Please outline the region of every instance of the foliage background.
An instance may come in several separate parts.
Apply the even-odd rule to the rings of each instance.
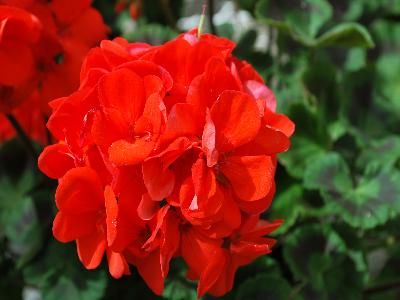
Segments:
[[[277,176],[277,194],[273,205],[264,217],[271,219],[286,219],[285,224],[275,235],[279,242],[272,253],[237,271],[234,290],[223,299],[354,299],[383,300],[400,299],[400,19],[400,0],[239,0],[234,1],[210,1],[214,9],[214,27],[208,22],[207,30],[236,40],[238,44],[235,54],[253,64],[276,94],[278,101],[278,111],[289,115],[297,125],[290,152],[280,155]],[[32,158],[27,155],[17,139],[0,146],[0,298],[5,299],[80,299],[84,300],[107,299],[156,299],[135,271],[133,275],[119,280],[112,280],[104,266],[98,270],[88,272],[79,264],[74,245],[55,242],[51,234],[51,225],[55,212],[53,200],[55,184],[39,173]],[[201,11],[201,1],[145,0],[139,20],[133,22],[127,9],[118,15],[114,12],[115,1],[97,0],[95,4],[113,30],[112,36],[121,35],[132,41],[144,41],[156,44],[166,41],[197,22],[197,16],[188,17]],[[186,280],[183,264],[180,260],[173,262],[163,299],[196,299],[195,284]]]

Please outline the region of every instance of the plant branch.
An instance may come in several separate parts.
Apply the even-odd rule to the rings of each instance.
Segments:
[[[212,34],[217,35],[216,27],[215,26],[213,22],[214,10],[214,0],[208,0],[208,17],[210,28]]]
[[[387,290],[396,289],[400,289],[400,280],[392,282],[391,282],[373,287],[364,290],[364,294],[372,294],[382,292]]]
[[[29,137],[28,136],[15,117],[11,114],[6,114],[7,119],[16,131],[19,138],[30,155],[36,160],[38,156],[37,152]]]
[[[167,24],[177,32],[176,21],[175,17],[171,9],[169,0],[161,0],[161,7],[164,15],[166,19]]]

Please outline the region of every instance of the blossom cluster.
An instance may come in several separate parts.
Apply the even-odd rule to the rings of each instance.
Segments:
[[[32,138],[43,143],[47,140],[45,128],[45,118],[50,112],[47,103],[52,99],[68,95],[79,86],[79,73],[82,62],[88,51],[106,37],[108,29],[98,11],[91,7],[91,0],[54,0],[50,1],[32,0],[0,0],[0,141],[10,138],[15,134],[2,113],[12,113]]]
[[[235,44],[229,40],[208,34],[198,35],[196,29],[160,46],[152,46],[142,43],[129,43],[121,38],[101,41],[100,47],[91,49],[82,66],[79,89],[68,97],[56,99],[49,104],[53,110],[47,125],[58,142],[45,148],[39,159],[39,167],[48,176],[59,180],[55,198],[58,211],[53,224],[53,234],[61,242],[76,242],[79,259],[87,269],[97,268],[106,254],[111,275],[116,278],[129,273],[132,264],[156,295],[162,293],[170,262],[174,257],[182,257],[188,267],[187,276],[189,280],[198,280],[198,297],[207,293],[217,296],[224,294],[232,288],[235,273],[238,268],[271,251],[275,241],[265,236],[277,228],[282,221],[269,222],[259,217],[269,207],[275,192],[274,176],[277,163],[276,154],[288,150],[294,125],[286,116],[276,113],[276,101],[274,95],[251,65],[232,56]]]

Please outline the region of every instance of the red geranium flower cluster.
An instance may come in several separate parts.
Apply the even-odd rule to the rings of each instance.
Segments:
[[[58,212],[53,225],[53,234],[61,242],[76,241],[79,258],[87,269],[97,268],[106,253],[111,275],[116,278],[129,273],[129,264],[134,265],[151,289],[157,294],[162,293],[172,257],[182,256],[188,267],[187,278],[199,281],[198,294],[222,295],[232,288],[234,275],[238,267],[249,263],[257,257],[269,253],[274,243],[273,239],[263,237],[281,225],[279,220],[272,223],[260,219],[260,214],[269,207],[275,191],[274,176],[276,165],[276,154],[288,150],[294,125],[288,118],[275,112],[276,102],[274,96],[251,65],[232,56],[234,45],[231,41],[206,34],[200,36],[194,31],[183,35],[161,46],[152,46],[141,43],[130,43],[120,38],[110,41],[102,41],[101,46],[90,51],[81,70],[81,83],[79,89],[70,96],[50,102],[53,112],[47,126],[60,143],[46,147],[39,159],[40,169],[50,177],[60,179],[55,198]]]
[[[79,73],[82,62],[89,49],[97,45],[99,41],[105,38],[108,29],[98,11],[91,7],[91,0],[54,0],[50,1],[32,0],[0,0],[0,113],[13,113],[32,138],[44,142],[46,138],[45,125],[45,117],[50,111],[47,104],[49,100],[70,94],[79,86]],[[5,119],[4,115],[0,114],[0,141],[13,136],[14,132]]]

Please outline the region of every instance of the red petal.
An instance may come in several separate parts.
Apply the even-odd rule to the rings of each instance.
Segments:
[[[154,58],[154,62],[158,64],[167,70],[168,70],[174,80],[174,84],[178,83],[186,85],[187,81],[188,81],[186,72],[187,58],[189,52],[190,46],[185,40],[176,39],[169,42],[165,43],[162,47],[158,48]]]
[[[245,239],[251,239],[261,237],[266,235],[274,231],[282,225],[283,221],[281,220],[276,220],[271,223],[265,220],[259,219],[256,223],[252,228],[246,228],[247,226],[241,229],[241,234],[244,240]]]
[[[49,177],[55,179],[61,178],[67,171],[75,167],[74,159],[69,150],[66,144],[60,143],[48,146],[43,150],[43,151],[39,157],[38,162],[39,169]]]
[[[159,94],[152,94],[147,100],[144,108],[143,115],[137,120],[135,124],[134,131],[136,135],[140,136],[147,141],[157,141],[159,137],[162,125],[164,125],[166,120],[166,109],[164,104]]]
[[[90,212],[95,212],[104,207],[104,202],[103,189],[99,178],[95,171],[87,167],[80,167],[69,170],[62,179],[61,179],[56,191],[56,206],[63,212],[74,215]]]
[[[107,250],[107,257],[108,261],[109,271],[113,278],[119,279],[120,278],[124,275],[130,275],[129,265],[127,263],[124,257],[120,253],[114,252],[110,250]]]
[[[67,24],[71,22],[76,18],[85,10],[90,7],[91,1],[89,0],[78,1],[74,1],[72,4],[70,0],[54,0],[50,3],[51,7],[51,8],[59,22]]]
[[[155,93],[157,94],[164,95],[165,89],[163,83],[163,81],[158,77],[154,75],[147,75],[143,78],[144,82],[144,86],[146,95],[146,98],[150,97],[151,95]]]
[[[166,129],[163,136],[163,140],[173,140],[179,137],[187,136],[188,137],[196,136],[200,135],[201,129],[203,123],[198,113],[195,109],[193,105],[186,103],[177,103],[171,109],[167,120]]]
[[[213,167],[218,161],[218,152],[216,148],[216,131],[215,126],[211,118],[209,110],[207,108],[206,115],[206,123],[204,127],[202,138],[202,149],[205,154],[206,154],[207,164],[208,167]]]
[[[254,150],[259,150],[258,155],[271,155],[286,151],[290,148],[290,141],[286,135],[281,131],[277,130],[272,127],[266,126],[262,127],[259,133],[254,141]]]
[[[211,295],[215,297],[221,297],[231,290],[233,287],[234,279],[238,266],[236,262],[230,257],[226,267],[224,271],[208,292]]]
[[[181,248],[182,256],[191,271],[199,277],[200,275],[206,267],[209,261],[214,254],[216,249],[220,248],[222,244],[222,240],[218,239],[212,239],[208,237],[203,235],[195,230],[194,227],[187,227],[182,232],[182,239]]]
[[[289,137],[293,134],[295,129],[295,125],[287,116],[280,114],[273,113],[273,112],[268,109],[266,109],[264,113],[264,115],[263,119],[264,123],[282,132],[288,137]]]
[[[242,200],[251,201],[257,200],[267,196],[273,184],[275,167],[270,156],[236,156],[234,157],[229,157],[224,163],[220,165],[221,171],[229,180],[237,196]]]
[[[230,71],[225,64],[223,60],[216,58],[211,58],[207,64],[204,74],[197,77],[192,81],[188,91],[187,102],[193,104],[203,115],[206,107],[211,107],[224,90],[238,90],[238,87],[234,78]],[[223,117],[228,113],[225,111]]]
[[[252,201],[247,201],[236,198],[235,200],[240,209],[245,212],[252,215],[257,215],[267,210],[270,205],[271,205],[273,198],[275,194],[275,184],[274,182],[267,196],[258,200]]]
[[[155,144],[151,141],[147,141],[147,138],[136,139],[135,143],[130,143],[125,140],[120,140],[115,142],[110,146],[109,151],[109,160],[119,166],[128,165],[132,165],[137,164],[141,162],[150,155],[153,149]]]
[[[140,231],[144,225],[144,222],[138,217],[137,209],[142,197],[142,195],[145,191],[142,181],[140,169],[139,167],[124,167],[119,169],[114,179],[115,181],[115,186],[114,190],[118,197],[118,207],[117,230],[117,235],[112,247],[113,250],[117,252],[121,252],[132,243],[139,238]]]
[[[111,246],[115,240],[117,232],[117,226],[118,206],[117,201],[113,191],[111,187],[110,186],[106,186],[104,193],[105,200],[106,214],[107,236],[108,247],[109,246]]]
[[[106,248],[106,238],[102,232],[97,232],[96,234],[92,234],[88,236],[77,239],[76,242],[78,255],[80,260],[87,269],[94,269],[98,267],[101,262],[103,256]]]
[[[202,297],[214,284],[222,274],[222,275],[226,272],[226,268],[228,263],[227,255],[223,249],[216,249],[206,267],[202,273],[199,282],[198,286],[197,291],[198,298]]]
[[[203,39],[193,45],[188,57],[188,62],[189,62],[187,70],[189,80],[192,80],[194,77],[206,72],[206,76],[225,85],[228,90],[229,88],[227,84],[231,80],[230,76],[226,73],[218,73],[223,69],[219,67],[224,65],[225,56],[217,46]],[[217,63],[217,61],[222,62],[222,64]],[[225,75],[220,77],[216,75]],[[219,64],[217,66],[213,64]],[[214,70],[216,73],[213,74]],[[217,77],[212,77],[214,75]]]
[[[98,45],[99,41],[107,38],[107,34],[110,30],[106,25],[103,20],[102,16],[98,10],[90,8],[82,12],[76,20],[66,29],[64,33],[64,37],[68,37],[77,40],[89,48]],[[83,27],[86,30],[82,30]],[[74,5],[69,5],[70,6],[76,6]]]
[[[19,8],[16,3],[8,3],[1,3],[6,5],[0,5],[0,41],[3,42],[7,39],[12,39],[17,40],[20,42],[28,44],[36,42],[40,38],[40,34],[42,29],[42,25],[40,21],[37,17],[26,10]]]
[[[180,247],[180,231],[179,229],[180,221],[175,214],[169,211],[165,219],[164,223],[162,227],[162,241],[160,247],[160,261],[163,278],[167,277],[169,270],[169,265],[170,261]]]
[[[73,215],[63,214],[62,212],[58,212],[53,222],[53,229],[52,227],[54,237],[61,242],[69,242],[74,240],[85,236],[93,232],[96,228],[96,224],[97,218],[96,214],[91,214]]]
[[[103,110],[96,112],[91,130],[92,135],[95,142],[103,151],[108,151],[108,149],[113,142],[118,140],[123,139],[129,135],[129,123],[124,120],[124,116],[122,112],[114,108],[103,108]]]
[[[132,58],[127,49],[126,45],[123,45],[116,40],[118,39],[115,39],[111,41],[109,40],[102,40],[100,44],[100,46],[102,54],[107,66],[109,66],[111,70],[112,69],[128,61]],[[93,58],[91,58],[102,63],[98,56]]]
[[[204,158],[200,158],[192,165],[192,177],[194,188],[195,194],[199,197],[205,197],[208,199],[216,193],[216,183],[215,176],[211,169],[207,167]]]
[[[153,201],[150,196],[146,193],[147,194],[143,194],[142,199],[137,209],[138,215],[141,219],[145,220],[149,220],[153,218],[155,214],[159,211],[160,207],[160,203],[157,201]]]
[[[25,82],[31,78],[34,74],[34,61],[31,49],[27,45],[10,40],[11,41],[2,41],[0,45],[0,63],[1,67],[0,76],[0,84],[8,86],[16,86],[21,84]]]
[[[156,201],[160,201],[168,197],[172,192],[174,187],[175,181],[175,177],[173,172],[167,168],[168,169],[163,169],[163,165],[161,159],[157,158],[153,158],[143,163],[142,167],[143,173],[143,177],[144,183],[151,198]]]
[[[263,114],[266,107],[272,111],[276,111],[276,99],[273,93],[264,83],[254,80],[249,80],[244,82],[244,84],[246,91],[252,95],[260,104],[261,111],[260,109],[261,114]]]
[[[230,247],[232,253],[239,256],[243,257],[243,262],[242,260],[241,264],[247,264],[249,263],[256,258],[263,255],[270,253],[271,251],[269,244],[259,244],[240,240],[232,243]]]
[[[173,81],[169,72],[160,65],[154,63],[149,61],[141,60],[135,60],[120,65],[117,69],[121,69],[125,68],[131,70],[137,74],[141,77],[144,77],[148,75],[154,75],[160,78],[164,85],[165,90],[168,91],[173,87]]]
[[[137,259],[133,262],[136,266],[140,275],[141,275],[144,280],[149,287],[155,294],[160,295],[162,294],[164,287],[164,280],[161,273],[160,258],[160,252],[161,251],[157,250],[150,253],[147,257],[143,258]]]
[[[142,113],[144,108],[145,100],[143,81],[140,77],[133,72],[127,69],[119,69],[104,76],[99,83],[99,99],[101,104],[106,108],[113,108],[124,113],[125,118],[128,123],[130,123],[137,120]]]
[[[201,231],[211,238],[223,238],[231,235],[241,224],[241,211],[231,197],[228,196],[226,192],[218,201],[222,203],[222,207],[220,208],[219,217],[214,219],[210,226],[207,226],[207,223],[199,224],[204,227]],[[216,201],[217,199],[209,199]],[[216,189],[219,190],[224,190],[220,189]]]
[[[150,237],[148,239],[143,245],[142,248],[145,249],[151,248],[153,245],[151,244],[155,241],[158,234],[160,230],[164,223],[165,219],[170,207],[171,206],[167,205],[158,210],[157,212],[156,223],[155,227],[152,231],[152,233]]]
[[[211,117],[215,125],[217,135],[216,140],[217,148],[219,152],[227,152],[249,142],[255,138],[260,128],[261,120],[258,108],[254,100],[249,96],[241,92],[230,91],[226,91],[221,94],[218,100],[211,109]]]

